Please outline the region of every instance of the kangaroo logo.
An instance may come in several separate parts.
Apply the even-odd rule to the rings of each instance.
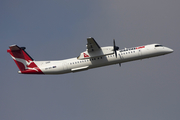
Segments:
[[[84,58],[88,57],[90,56],[85,53],[82,54],[84,54]]]
[[[39,71],[35,68],[38,67],[34,64],[33,63],[35,62],[28,60],[30,61],[24,60],[26,59],[16,58],[12,56],[12,57],[14,60],[19,62],[23,64],[25,68],[25,70],[28,69],[34,70],[38,72]]]

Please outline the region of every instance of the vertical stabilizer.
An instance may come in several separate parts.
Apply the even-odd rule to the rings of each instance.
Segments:
[[[43,73],[39,68],[34,62],[33,60],[28,54],[25,50],[25,47],[20,47],[16,45],[13,45],[8,48],[11,48],[7,50],[8,54],[9,52],[11,56],[15,62],[19,69],[20,70],[19,73],[28,74],[43,74]]]

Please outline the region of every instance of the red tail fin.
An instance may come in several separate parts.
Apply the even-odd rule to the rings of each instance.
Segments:
[[[9,52],[11,56],[17,65],[20,71],[19,73],[30,74],[43,74],[43,73],[39,68],[34,62],[32,58],[27,54],[29,53],[26,53],[25,48],[26,47],[18,47],[17,45],[13,45],[8,48],[11,48],[6,51]]]

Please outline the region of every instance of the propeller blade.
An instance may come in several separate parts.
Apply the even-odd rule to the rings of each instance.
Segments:
[[[113,38],[113,42],[114,52],[116,49],[115,38],[114,40]]]
[[[117,59],[117,51],[115,51],[119,49],[120,48],[116,46],[115,43],[115,39],[113,39],[113,44],[114,50],[113,50],[115,54],[115,55]]]
[[[117,58],[117,54],[116,50],[114,51],[115,53],[116,58]]]

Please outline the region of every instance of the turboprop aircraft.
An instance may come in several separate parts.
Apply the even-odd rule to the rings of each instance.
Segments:
[[[159,44],[154,44],[144,45],[136,47],[126,48],[119,50],[119,47],[115,45],[115,40],[113,40],[113,46],[101,47],[98,44],[94,39],[95,38],[89,37],[91,38],[87,38],[87,40],[86,51],[82,52],[78,57],[62,60],[52,61],[36,61],[32,59],[25,50],[25,47],[20,47],[16,45],[11,45],[7,51],[11,56],[17,65],[19,69],[18,73],[25,74],[62,74],[87,70],[93,68],[105,66],[115,64],[119,64],[121,67],[121,63],[137,60],[139,60],[147,58],[159,56],[171,53],[173,52],[173,50],[169,48]]]

